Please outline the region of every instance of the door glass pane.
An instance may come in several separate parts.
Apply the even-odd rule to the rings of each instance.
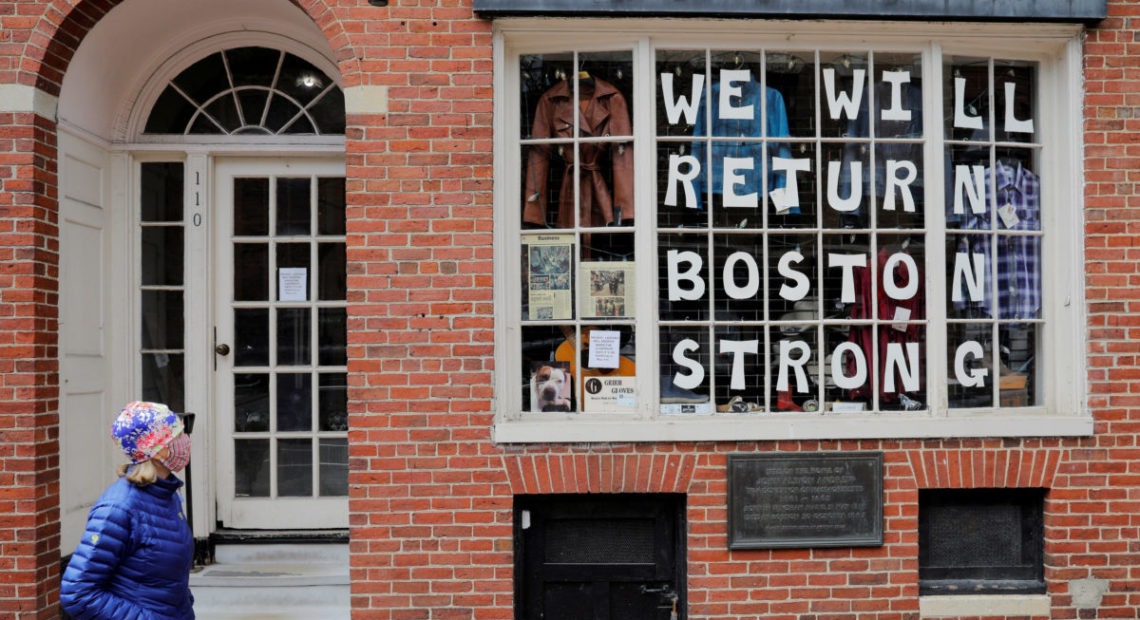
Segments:
[[[277,300],[282,301],[307,301],[311,298],[308,293],[309,289],[310,243],[279,243],[277,247],[278,287]],[[291,280],[295,285],[288,285]]]
[[[336,178],[322,178],[318,180],[317,212],[318,222],[318,235],[344,235],[346,231],[345,222],[345,181],[343,177]]]
[[[236,309],[234,313],[235,344],[234,349],[234,366],[264,366],[269,364],[269,340],[268,309]]]
[[[264,373],[256,374],[237,374],[234,378],[234,394],[235,432],[264,432],[269,430],[269,375]]]
[[[142,365],[142,396],[145,401],[165,403],[174,411],[185,411],[183,389],[185,377],[184,360],[184,355],[180,354],[158,353],[149,353],[141,355]]]
[[[269,464],[269,439],[238,439],[234,441],[235,449],[235,496],[240,497],[268,497],[270,487]]]
[[[277,313],[277,365],[304,365],[310,363],[310,312],[308,308],[278,308]]]
[[[234,301],[266,301],[269,297],[269,290],[267,273],[269,260],[269,249],[266,243],[234,243]]]
[[[312,429],[311,411],[312,393],[312,376],[307,373],[278,373],[277,378],[277,431],[308,431]]]
[[[144,226],[141,231],[141,253],[142,285],[158,285],[177,286],[183,284],[183,229],[179,226]]]
[[[310,230],[310,178],[278,178],[277,183],[277,216],[276,235],[308,235]]]
[[[141,222],[176,222],[182,220],[184,176],[182,162],[150,162],[141,164]]]
[[[142,307],[141,336],[144,349],[181,349],[183,345],[183,291],[153,290],[143,290],[142,295]]]
[[[268,179],[262,178],[253,178],[249,179],[234,179],[234,236],[263,236],[268,234],[269,228],[269,188]]]
[[[310,439],[279,439],[278,444],[277,456],[278,482],[278,496],[304,497],[312,495],[312,443]]]
[[[319,427],[321,431],[347,431],[347,389],[345,373],[327,373],[319,375]]]
[[[320,308],[319,313],[318,338],[319,356],[318,363],[323,366],[342,366],[346,364],[346,308]]]
[[[319,496],[347,496],[347,480],[348,476],[347,459],[347,439],[341,438],[334,439],[321,439],[319,443],[320,454],[319,473],[320,486],[319,491]]]
[[[319,274],[319,300],[346,300],[346,272],[345,243],[321,243],[318,248]]]

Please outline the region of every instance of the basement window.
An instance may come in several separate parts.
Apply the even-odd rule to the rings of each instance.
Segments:
[[[1044,571],[1044,530],[1043,521],[1045,489],[957,489],[953,490],[922,490],[919,494],[919,565],[920,595],[1037,594],[1045,592]]]

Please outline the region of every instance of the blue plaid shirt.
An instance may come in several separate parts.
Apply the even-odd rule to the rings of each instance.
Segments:
[[[1016,221],[1009,226],[999,213],[968,214],[964,229],[992,231],[991,221],[996,221],[998,229],[997,234],[973,235],[962,235],[959,240],[958,252],[979,253],[985,255],[985,291],[982,302],[970,302],[958,306],[979,310],[987,317],[995,316],[992,293],[995,273],[997,278],[997,318],[1002,319],[1031,319],[1039,317],[1041,302],[1041,234],[1008,234],[1009,232],[1030,231],[1037,233],[1041,232],[1040,211],[1040,184],[1038,176],[1018,162],[1015,166],[998,161],[994,169],[986,171],[987,205],[1000,211],[1008,206],[1012,208]],[[992,244],[997,243],[996,270],[993,265]],[[991,198],[991,177],[994,181],[992,190],[996,192],[996,204]]]

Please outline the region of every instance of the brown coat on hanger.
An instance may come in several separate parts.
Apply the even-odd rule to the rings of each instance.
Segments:
[[[614,206],[620,207],[623,219],[633,219],[633,160],[632,143],[580,143],[577,162],[572,144],[560,145],[545,144],[532,146],[529,150],[525,185],[523,222],[546,226],[547,194],[551,151],[555,148],[567,163],[559,192],[557,226],[562,229],[574,227],[574,167],[581,169],[580,225],[584,227],[605,226],[615,221]],[[632,141],[632,130],[626,99],[611,83],[593,77],[593,87],[584,81],[579,84],[581,106],[574,103],[572,90],[567,80],[560,81],[542,95],[537,103],[531,138],[536,139],[573,138],[574,116],[577,112],[581,137],[630,136]],[[612,192],[600,167],[607,151],[612,163],[613,187]]]

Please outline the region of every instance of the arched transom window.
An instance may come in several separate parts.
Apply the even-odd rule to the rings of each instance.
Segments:
[[[343,135],[345,128],[343,92],[332,78],[309,62],[290,53],[262,47],[241,47],[215,53],[195,63],[183,71],[168,84],[154,105],[145,126],[145,134],[208,135]]]

